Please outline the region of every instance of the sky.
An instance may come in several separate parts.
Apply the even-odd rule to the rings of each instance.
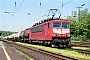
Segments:
[[[81,6],[83,4],[85,4],[85,6],[82,6],[84,7],[79,10],[85,10],[83,9],[88,8],[88,9],[90,13],[90,0],[0,0],[0,30],[9,31],[15,31],[15,32],[19,31],[24,30],[31,27],[34,23],[35,25],[35,23],[47,18],[46,14],[47,16],[49,12],[49,9],[55,8],[59,10],[60,10],[61,16],[61,18],[65,18],[65,16],[70,16],[70,12],[73,11],[78,11],[78,8],[75,8]],[[5,12],[9,12],[9,14],[7,13],[3,13]],[[30,13],[30,15],[26,14],[29,13]],[[62,4],[63,2],[63,6],[62,8]],[[16,5],[15,3],[16,1]],[[57,17],[56,15],[55,17]]]

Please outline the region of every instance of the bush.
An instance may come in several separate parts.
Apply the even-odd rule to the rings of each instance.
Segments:
[[[76,37],[74,36],[71,37],[71,40],[80,41],[84,41],[88,40],[88,37],[87,39],[85,35],[82,36],[80,35]]]

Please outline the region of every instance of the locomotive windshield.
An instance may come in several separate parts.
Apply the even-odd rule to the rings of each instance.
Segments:
[[[54,22],[53,25],[54,28],[69,28],[69,24],[66,22]]]
[[[54,22],[53,25],[54,28],[61,28],[61,23],[59,22]]]

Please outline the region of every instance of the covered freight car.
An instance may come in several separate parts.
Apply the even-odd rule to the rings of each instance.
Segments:
[[[23,38],[24,30],[23,30],[19,32],[19,40],[22,41],[23,41]]]
[[[23,36],[23,40],[26,42],[30,41],[29,40],[29,28],[25,30],[24,31]]]
[[[22,41],[23,39],[23,35],[24,31],[23,30],[18,32],[17,32],[14,37],[14,40],[17,41]]]

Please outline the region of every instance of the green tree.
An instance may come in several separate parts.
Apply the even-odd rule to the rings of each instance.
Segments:
[[[78,23],[77,18],[73,18],[69,16],[68,18],[67,16],[67,20],[70,20],[70,24],[71,34],[72,37],[72,35],[76,37],[77,36],[78,28]]]
[[[2,37],[8,36],[16,32],[4,31],[0,31],[2,33],[1,38],[4,38]]]
[[[86,39],[90,39],[90,29],[89,31],[90,27],[89,28],[90,24],[90,12],[89,14],[88,9],[84,9],[86,10],[83,10],[79,13],[81,14],[80,17],[80,33],[81,35],[86,37]]]
[[[78,18],[67,17],[68,20],[70,20],[70,24],[71,32],[71,39],[74,40],[86,40],[90,39],[90,12],[89,14],[88,9],[84,9],[86,10],[81,10],[80,13],[80,22],[78,22]],[[79,29],[78,27],[79,25]],[[79,36],[78,34],[79,32]]]

